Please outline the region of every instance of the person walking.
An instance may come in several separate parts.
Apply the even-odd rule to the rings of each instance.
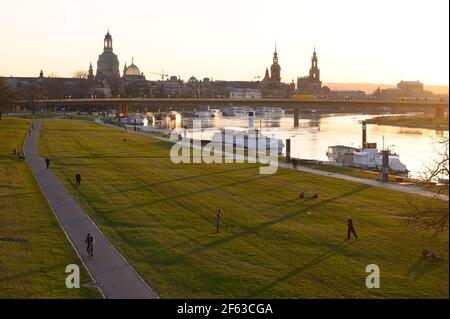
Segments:
[[[218,209],[216,215],[216,232],[219,233],[220,233],[221,229],[222,221],[222,213],[220,209]]]
[[[358,237],[354,228],[353,222],[353,218],[352,220],[351,216],[347,216],[346,222],[348,227],[347,237],[348,241],[351,237],[351,235],[352,233],[357,240],[358,238]]]
[[[87,251],[89,256],[92,257],[93,257],[93,251],[95,240],[92,234],[92,233],[89,232],[86,237],[85,242],[87,245]]]
[[[75,176],[76,180],[76,185],[79,186],[81,185],[81,176],[79,172],[77,172]]]
[[[49,169],[50,163],[51,160],[48,158],[45,159],[47,171]]]

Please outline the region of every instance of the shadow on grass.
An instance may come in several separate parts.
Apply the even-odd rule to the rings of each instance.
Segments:
[[[77,159],[96,159],[100,160],[113,159],[133,159],[131,160],[137,159],[135,160],[144,159],[167,159],[167,156],[130,156],[130,154],[125,154],[122,156],[102,156],[98,155],[98,156],[94,154],[95,155],[83,156],[65,156],[55,157],[49,156],[54,160]],[[75,165],[71,165],[74,166],[79,166],[79,164]]]
[[[132,191],[141,190],[158,185],[168,184],[183,181],[196,180],[194,179],[210,176],[219,175],[223,175],[223,174],[254,169],[254,167],[245,167],[241,168],[228,170],[221,170],[217,172],[208,173],[202,174],[183,177],[170,180],[152,183],[148,183],[135,187],[119,191],[112,193],[124,193]]]
[[[68,263],[58,264],[50,267],[46,267],[36,268],[33,270],[28,271],[24,272],[19,272],[13,275],[2,277],[0,277],[0,282],[6,282],[12,280],[16,280],[25,279],[28,277],[33,276],[33,277],[38,274],[40,274],[44,277],[46,277],[48,273],[52,272],[56,270],[60,270],[63,274]]]
[[[426,275],[430,273],[441,266],[444,265],[444,262],[438,262],[434,262],[426,258],[421,256],[412,264],[408,270],[407,274],[415,274],[414,278],[419,279]],[[446,260],[445,263],[449,264]]]
[[[34,192],[27,192],[25,193],[17,193],[2,195],[0,195],[0,198],[17,198],[17,197],[29,195],[34,195],[38,193]],[[7,188],[16,188],[14,187],[4,187]],[[2,187],[1,184],[0,187]]]
[[[286,281],[295,276],[307,270],[312,267],[333,256],[342,253],[344,249],[353,243],[354,241],[343,240],[342,242],[335,247],[330,249],[329,251],[307,262],[273,281],[269,284],[255,291],[244,297],[245,298],[260,298],[262,294],[268,291],[276,286],[281,283]]]
[[[65,132],[63,133],[72,132],[84,132],[82,133],[89,132],[99,132],[104,133],[104,134],[109,136],[111,134],[121,134],[125,132],[125,131],[110,130],[102,128],[101,129],[97,129],[74,127],[66,126],[68,127],[66,127],[62,129],[58,128],[45,127],[44,126],[43,131],[52,132]],[[88,121],[84,122],[80,122],[83,124],[95,124],[95,123]],[[73,123],[78,123],[74,121]]]
[[[24,243],[28,243],[28,239],[24,238],[18,238],[4,237],[0,237],[0,242],[7,242]]]
[[[160,264],[175,264],[186,258],[194,254],[199,254],[227,243],[244,237],[253,234],[266,228],[295,218],[305,213],[310,210],[336,201],[363,191],[371,187],[368,185],[361,185],[349,192],[327,199],[293,212],[283,215],[279,217],[257,225],[252,227],[249,227],[239,233],[230,235],[222,239],[218,239],[195,248],[173,257],[169,256],[166,260],[161,260],[157,262]]]
[[[152,205],[185,197],[190,196],[196,195],[207,192],[215,191],[223,188],[230,187],[237,185],[241,185],[247,183],[249,183],[271,177],[268,175],[258,175],[257,177],[253,178],[234,182],[223,185],[206,188],[196,191],[177,195],[163,198],[156,200],[154,200],[147,202],[126,207],[120,208],[115,210],[111,210],[108,212],[114,213],[128,210],[129,209],[133,209],[146,206],[148,205]],[[279,175],[284,174],[288,174],[286,173],[279,173]]]
[[[365,185],[361,185],[354,190],[334,197],[329,199],[324,200],[317,203],[287,214],[266,222],[249,228],[246,230],[235,235],[232,235],[227,238],[210,243],[198,248],[190,253],[199,253],[222,244],[256,232],[260,230],[286,221],[296,217],[301,214],[303,214],[310,210],[314,209],[321,206],[331,203],[343,198],[353,195],[366,189],[371,186]]]

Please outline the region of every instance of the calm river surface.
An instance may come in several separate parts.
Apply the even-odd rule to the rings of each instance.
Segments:
[[[265,135],[274,136],[283,140],[291,138],[291,151],[292,157],[321,160],[327,161],[326,151],[328,146],[337,145],[345,145],[357,147],[361,146],[361,121],[377,115],[351,114],[314,114],[302,114],[297,128],[293,128],[293,115],[288,114],[283,117],[256,116],[254,122],[255,129],[261,128]],[[410,176],[417,176],[424,166],[432,160],[434,154],[433,139],[449,132],[388,126],[368,125],[368,142],[376,142],[380,150],[383,146],[383,136],[386,145],[400,155],[400,159],[410,171]],[[210,128],[221,129],[228,127],[235,127],[248,128],[248,117],[224,117],[200,118],[184,117],[180,115],[174,120],[164,120],[154,125],[159,128],[167,129],[187,127],[192,128],[193,119],[201,120],[202,129]],[[189,131],[188,135],[196,138],[211,139],[213,133],[202,133]]]

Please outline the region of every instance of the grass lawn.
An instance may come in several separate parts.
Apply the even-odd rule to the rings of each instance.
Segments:
[[[82,264],[60,227],[53,213],[47,203],[26,162],[20,160],[11,154],[14,148],[21,152],[24,139],[31,124],[31,120],[4,117],[0,122],[0,298],[90,298],[101,297],[97,289],[84,287],[77,289],[67,289],[64,282],[67,275],[64,270],[68,264]],[[81,282],[88,282],[90,278],[84,268],[80,267],[82,274]]]
[[[405,127],[418,128],[437,130],[449,130],[448,122],[448,118],[441,118],[437,119],[433,117],[424,115],[402,115],[400,116],[383,116],[377,117],[367,120],[367,124],[371,124],[384,125]]]
[[[448,257],[448,234],[432,239],[432,234],[406,225],[404,215],[413,209],[411,203],[424,204],[428,199],[331,178],[282,169],[273,175],[259,175],[255,164],[173,164],[168,157],[171,144],[149,137],[85,122],[46,121],[42,128],[39,145],[41,155],[52,158],[52,168],[82,206],[127,259],[160,294],[162,298],[272,298],[394,298],[429,297],[448,298],[448,262],[433,263],[420,257],[423,247]],[[381,288],[369,290],[365,286],[367,264],[377,264],[381,270]],[[350,215],[357,221],[356,228],[361,240],[346,241],[346,215]],[[218,207],[223,210],[223,232],[215,234],[215,212]],[[300,189],[307,194],[319,194],[319,200],[297,200]],[[78,170],[82,176],[82,186],[77,188],[74,182],[74,175]],[[448,203],[440,202],[436,204],[448,208]]]
[[[328,165],[312,164],[300,164],[303,166],[314,169],[351,176],[358,178],[377,180],[379,180],[379,172],[349,167],[344,167]],[[393,174],[389,174],[388,181],[392,183],[410,183],[416,185],[424,190],[437,193],[439,190],[441,194],[449,195],[449,188],[436,185],[437,184],[429,183],[416,179],[399,176]]]

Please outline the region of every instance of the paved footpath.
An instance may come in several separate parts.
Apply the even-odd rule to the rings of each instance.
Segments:
[[[36,146],[37,137],[42,121],[35,121],[33,130],[26,139],[24,146],[25,156],[34,175],[61,225],[71,243],[95,281],[95,285],[99,288],[105,298],[120,299],[155,299],[159,297],[128,263],[82,209],[61,182],[51,170],[51,163],[49,171],[45,168],[45,160],[39,156]],[[91,259],[87,254],[84,240],[88,232],[93,233],[95,240],[94,255]]]

